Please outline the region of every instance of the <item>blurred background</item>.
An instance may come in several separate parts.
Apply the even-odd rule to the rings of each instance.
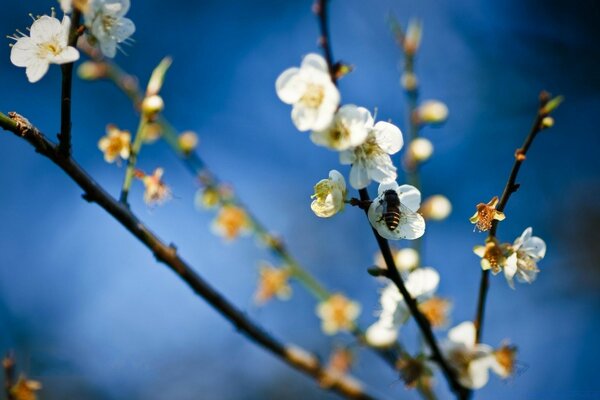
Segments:
[[[510,202],[498,236],[511,243],[528,225],[549,245],[537,282],[511,290],[501,276],[492,279],[483,341],[495,346],[507,338],[520,347],[517,376],[503,383],[494,376],[477,399],[599,399],[597,369],[600,358],[599,267],[600,136],[597,131],[600,81],[600,6],[596,1],[535,0],[479,1],[333,0],[330,13],[334,57],[356,66],[339,84],[344,102],[378,109],[378,118],[407,129],[404,96],[399,85],[400,55],[385,20],[392,11],[404,25],[412,15],[424,20],[424,36],[417,64],[422,99],[440,99],[449,105],[450,118],[442,128],[426,128],[423,133],[435,145],[435,156],[422,168],[424,195],[443,193],[454,203],[453,215],[444,223],[430,223],[425,238],[425,263],[441,271],[440,295],[453,298],[452,324],[473,318],[480,275],[479,261],[471,249],[485,239],[468,221],[476,204],[501,193],[515,153],[529,129],[542,88],[567,99],[555,114],[556,127],[539,135],[519,178],[522,187]],[[0,135],[0,352],[15,349],[21,370],[44,383],[42,399],[332,399],[336,396],[319,390],[314,383],[243,338],[100,208],[80,200],[81,191],[51,163],[34,153],[31,147],[8,133]],[[133,1],[129,16],[136,24],[135,43],[115,60],[144,82],[160,59],[169,54],[175,59],[164,88],[165,114],[179,130],[193,129],[201,135],[200,153],[218,176],[234,185],[241,198],[268,227],[283,236],[294,254],[330,289],[346,291],[363,304],[362,325],[373,323],[380,284],[365,273],[377,248],[361,211],[350,209],[330,220],[317,219],[308,208],[313,184],[338,166],[337,154],[315,146],[292,126],[289,107],[278,100],[273,85],[280,71],[299,63],[303,55],[317,50],[317,27],[310,1]],[[273,260],[249,238],[227,244],[208,230],[213,213],[196,211],[192,202],[197,184],[163,142],[144,148],[139,165],[147,171],[161,165],[175,198],[164,206],[149,210],[141,200],[143,188],[138,184],[131,193],[132,208],[162,238],[177,245],[182,255],[208,280],[279,338],[300,344],[326,358],[333,343],[353,343],[350,336],[325,337],[321,333],[313,299],[298,285],[288,303],[275,301],[260,309],[252,304],[259,259]],[[134,131],[138,120],[128,100],[109,83],[74,82],[74,154],[78,161],[116,196],[124,170],[105,163],[96,145],[108,122]],[[10,65],[8,44],[0,51],[1,112],[18,110],[50,136],[59,130],[60,68],[53,66],[41,82],[29,85],[23,69]],[[416,399],[389,368],[369,352],[360,351],[355,374],[388,398]],[[13,1],[0,15],[1,31],[8,35],[31,24],[28,13],[49,13],[53,0]],[[415,344],[414,326],[401,332],[407,343]],[[436,384],[441,399],[449,396],[442,377]]]

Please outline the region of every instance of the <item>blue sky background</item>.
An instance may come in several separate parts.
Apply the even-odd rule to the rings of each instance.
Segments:
[[[498,235],[509,242],[529,226],[549,244],[537,283],[511,290],[500,276],[492,280],[484,340],[495,346],[507,337],[519,346],[520,372],[506,383],[493,378],[477,397],[488,399],[591,399],[600,396],[597,378],[600,274],[598,268],[600,173],[598,122],[600,95],[599,6],[592,0],[576,2],[562,0],[454,1],[332,1],[331,24],[334,56],[356,66],[355,71],[339,83],[343,101],[378,109],[379,120],[390,119],[405,130],[405,101],[398,83],[400,55],[384,21],[390,10],[404,23],[413,15],[423,18],[425,31],[417,66],[424,99],[437,98],[449,104],[450,118],[443,127],[423,131],[435,146],[435,155],[423,169],[424,195],[443,193],[453,201],[454,211],[448,221],[427,226],[425,264],[438,268],[442,275],[440,293],[453,299],[455,324],[473,317],[480,272],[471,248],[485,239],[467,222],[476,204],[501,193],[515,153],[529,128],[541,89],[565,95],[566,101],[556,113],[556,128],[539,135],[520,175],[521,190],[511,199]],[[15,349],[23,370],[44,383],[43,399],[216,399],[335,398],[243,338],[98,207],[80,200],[81,191],[52,164],[35,154],[28,145],[9,134],[0,134],[0,352]],[[200,153],[219,176],[234,184],[242,199],[269,228],[283,235],[295,255],[332,290],[343,290],[363,302],[362,324],[372,323],[379,284],[365,273],[377,247],[362,213],[352,209],[330,220],[318,220],[308,208],[313,184],[339,165],[336,154],[315,146],[292,126],[289,107],[277,99],[273,83],[281,71],[300,62],[302,55],[316,50],[317,27],[309,1],[133,1],[130,16],[136,23],[135,44],[115,59],[125,68],[145,80],[163,55],[175,59],[164,88],[165,114],[180,130],[192,129],[200,133]],[[142,204],[140,184],[132,192],[132,207],[161,238],[177,244],[181,253],[206,278],[275,335],[326,355],[332,343],[352,343],[349,336],[330,338],[321,335],[313,301],[299,286],[289,303],[275,302],[260,310],[251,304],[259,260],[270,258],[248,238],[227,245],[207,229],[213,215],[194,210],[195,182],[163,143],[144,148],[139,165],[148,170],[162,165],[176,198],[165,206],[150,210]],[[78,161],[116,196],[124,172],[104,162],[96,146],[108,122],[134,131],[137,120],[127,99],[108,83],[74,82],[74,154]],[[51,136],[59,129],[60,68],[54,66],[40,83],[28,84],[23,70],[10,65],[8,45],[0,51],[0,111],[19,111]],[[356,374],[389,398],[414,398],[384,364],[368,352],[360,352]],[[48,13],[53,1],[15,2],[0,15],[2,31],[7,35],[30,24],[28,13]],[[415,343],[412,325],[401,334],[408,343]],[[448,393],[442,378],[437,384],[442,399]]]

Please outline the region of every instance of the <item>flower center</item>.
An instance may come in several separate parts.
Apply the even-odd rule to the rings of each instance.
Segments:
[[[61,46],[57,43],[53,41],[54,42],[47,42],[39,45],[39,55],[42,59],[43,58],[49,55],[49,54],[55,56],[56,56],[61,53],[62,50]]]
[[[323,100],[324,96],[324,90],[323,86],[312,83],[309,83],[304,94],[300,100],[304,105],[310,108],[318,108],[321,104]]]

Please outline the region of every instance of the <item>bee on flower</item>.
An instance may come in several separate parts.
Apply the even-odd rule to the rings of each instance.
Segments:
[[[211,226],[211,230],[216,234],[230,241],[241,235],[245,235],[251,233],[252,224],[247,213],[241,208],[237,206],[228,204],[221,207]]]
[[[333,117],[331,123],[320,129],[314,129],[311,133],[310,138],[316,145],[323,146],[336,151],[344,151],[359,146],[364,143],[370,131],[373,127],[374,121],[370,112],[365,108],[350,104],[340,107]]]
[[[349,331],[354,327],[355,321],[360,314],[361,308],[359,304],[338,293],[332,295],[326,300],[319,303],[316,309],[316,313],[321,319],[321,326],[324,333],[331,335],[343,330]]]
[[[409,185],[403,185],[399,186],[394,180],[393,182],[379,185],[378,192],[378,197],[373,200],[368,210],[368,218],[371,224],[383,238],[394,240],[405,239],[412,240],[421,237],[425,231],[425,222],[422,216],[417,213],[420,207],[421,195],[418,189]]]
[[[287,269],[275,267],[265,262],[263,262],[259,268],[259,280],[257,289],[254,296],[254,299],[257,304],[262,305],[274,297],[276,297],[282,300],[288,300],[291,296],[292,290],[289,284],[290,273]]]
[[[85,24],[93,42],[97,42],[103,54],[107,57],[114,58],[119,45],[127,40],[135,31],[135,24],[129,19],[124,17],[130,7],[130,0],[92,0],[84,12]]]
[[[18,67],[25,67],[28,80],[32,83],[39,81],[47,72],[50,64],[62,64],[71,63],[79,59],[79,53],[76,48],[68,45],[68,40],[71,23],[70,17],[64,15],[62,21],[57,20],[53,11],[51,16],[45,15],[35,19],[29,30],[29,36],[19,31],[13,36],[9,37],[17,42],[12,45],[10,59],[13,64]]]
[[[318,217],[326,218],[330,217],[343,210],[347,193],[345,180],[342,174],[335,170],[331,170],[329,174],[329,178],[319,181],[314,187],[315,193],[310,197],[314,199],[311,204],[311,208]]]
[[[299,68],[295,67],[286,70],[276,79],[276,91],[278,96],[284,103],[293,105],[291,116],[294,124],[298,130],[303,131],[324,129],[330,124],[339,105],[340,99],[339,91],[331,79],[327,64],[323,57],[313,52],[305,56]]]
[[[136,171],[136,176],[141,179],[145,187],[144,198],[145,203],[149,205],[159,205],[169,200],[171,196],[171,189],[166,185],[162,179],[164,172],[163,168],[156,168],[151,176]]]
[[[477,210],[474,215],[470,218],[470,222],[474,224],[477,229],[482,232],[487,231],[491,229],[493,221],[496,220],[501,221],[505,219],[505,215],[503,212],[496,210],[497,205],[499,201],[498,197],[494,196],[489,203],[479,203],[476,207]]]
[[[511,261],[504,269],[505,277],[510,287],[514,289],[514,276],[521,282],[532,283],[536,278],[539,271],[537,264],[538,261],[544,258],[546,251],[546,243],[540,238],[532,235],[532,228],[530,227],[524,231],[520,237],[515,240],[511,248],[513,255]]]
[[[98,143],[98,147],[104,154],[105,162],[112,163],[116,161],[119,162],[119,158],[126,161],[130,155],[130,151],[131,135],[129,131],[121,130],[114,125],[110,124],[106,128],[106,134]]]

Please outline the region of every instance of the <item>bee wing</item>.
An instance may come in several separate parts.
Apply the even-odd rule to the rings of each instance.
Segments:
[[[419,238],[424,234],[425,228],[425,221],[421,215],[413,211],[403,204],[401,202],[399,206],[400,214],[400,222],[398,227],[396,230],[398,234],[401,238],[410,240]]]

